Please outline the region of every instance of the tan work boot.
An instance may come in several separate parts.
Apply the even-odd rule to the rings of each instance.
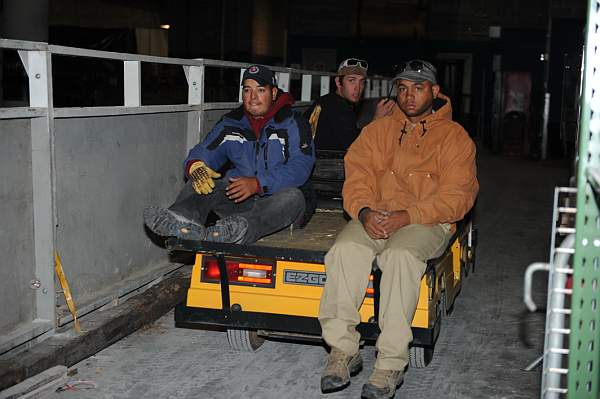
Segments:
[[[321,389],[323,393],[328,393],[341,390],[342,389],[349,385],[351,376],[357,375],[362,369],[362,359],[359,352],[351,356],[348,355],[336,348],[332,348],[327,360],[327,364],[322,374],[321,381]]]
[[[362,398],[371,399],[386,399],[393,398],[397,388],[403,381],[403,371],[399,370],[384,370],[375,368],[368,380],[367,383],[363,385],[362,392]]]

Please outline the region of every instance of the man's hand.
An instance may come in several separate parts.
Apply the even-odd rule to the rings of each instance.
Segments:
[[[379,225],[384,231],[386,236],[383,238],[388,238],[397,231],[402,228],[410,224],[410,216],[406,210],[386,212],[385,211],[384,216]]]
[[[202,161],[196,161],[191,164],[188,172],[192,181],[192,185],[196,193],[205,195],[211,193],[215,187],[214,178],[219,178],[221,175],[210,168]]]
[[[378,119],[380,118],[391,114],[395,105],[396,104],[394,100],[389,98],[385,98],[380,100],[377,104],[374,119]]]
[[[257,179],[253,177],[233,177],[229,179],[230,183],[226,188],[226,194],[229,199],[236,203],[242,202],[258,192],[259,188]]]
[[[360,212],[359,218],[365,230],[369,236],[373,239],[382,239],[387,238],[386,231],[381,227],[381,223],[385,216],[385,214],[376,210],[366,209]]]

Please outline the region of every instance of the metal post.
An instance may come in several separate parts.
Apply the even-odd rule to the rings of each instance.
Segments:
[[[328,94],[330,90],[330,76],[321,76],[320,85],[320,95],[322,96]]]
[[[301,101],[310,101],[311,99],[312,85],[312,75],[303,74],[302,77]]]
[[[591,183],[594,179],[588,172],[593,168],[600,168],[600,103],[598,99],[600,91],[600,33],[598,29],[600,22],[600,15],[596,0],[588,0],[588,8],[583,87],[579,141],[580,145],[577,178],[578,193],[577,197],[576,240],[574,264],[570,350],[569,354],[568,399],[597,399],[600,395],[600,311],[598,307],[600,303],[600,229],[599,194]]]
[[[375,98],[376,98],[380,96],[380,80],[376,79],[374,80],[372,80],[370,96],[368,97]]]
[[[204,78],[205,66],[184,66],[184,71],[188,85],[188,104],[193,105],[199,105],[203,103],[204,99]],[[188,151],[199,142],[203,133],[203,127],[204,111],[188,111],[187,138],[187,143],[186,147]]]
[[[240,83],[239,98],[239,102],[242,102],[242,88],[243,90],[242,84],[243,74],[245,73],[246,69],[247,68],[241,68],[240,71]]]
[[[492,107],[491,145],[491,147],[493,152],[500,152],[502,143],[501,133],[502,105],[502,83],[501,60],[501,55],[494,54],[493,57],[493,64],[492,68],[494,75],[493,100]]]
[[[54,194],[53,182],[55,181],[53,155],[54,150],[53,123],[53,115],[51,55],[46,51],[18,51],[29,78],[30,107],[46,108],[48,111],[46,116],[31,119],[32,174],[33,198],[35,258],[35,276],[32,276],[32,288],[36,288],[36,321],[53,321],[55,317],[54,272],[54,227],[55,223]]]
[[[141,104],[141,63],[138,61],[124,61],[124,105],[127,107],[139,107]]]
[[[277,72],[276,74],[278,86],[280,89],[286,92],[289,92],[290,80],[291,73],[287,72]]]
[[[389,81],[385,79],[381,81],[381,97],[386,96],[388,95],[389,87]]]

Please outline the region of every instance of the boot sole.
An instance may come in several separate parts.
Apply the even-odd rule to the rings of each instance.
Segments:
[[[243,239],[248,229],[248,221],[242,217],[236,216],[229,216],[216,222],[214,226],[207,228],[206,233],[206,240],[215,242],[238,243]]]
[[[403,383],[403,379],[401,379],[396,385],[395,389],[390,393],[384,394],[386,393],[379,393],[380,389],[371,385],[367,383],[367,384],[363,385],[361,396],[362,399],[389,399],[394,398],[397,390]]]
[[[167,209],[158,207],[149,207],[144,209],[143,216],[145,224],[155,233],[166,237],[173,236],[182,238],[197,239],[203,239],[206,235],[206,229],[202,226],[192,222],[188,222],[181,220],[182,218]]]

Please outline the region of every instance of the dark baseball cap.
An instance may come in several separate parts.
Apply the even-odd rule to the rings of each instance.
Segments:
[[[244,71],[241,84],[243,86],[244,82],[248,79],[254,80],[261,86],[269,85],[275,87],[277,87],[276,79],[274,74],[268,67],[260,65],[252,65]]]
[[[408,80],[414,82],[419,82],[428,81],[433,84],[437,84],[437,71],[435,67],[430,63],[426,61],[420,60],[411,60],[406,63],[395,76],[392,82],[402,79]]]

